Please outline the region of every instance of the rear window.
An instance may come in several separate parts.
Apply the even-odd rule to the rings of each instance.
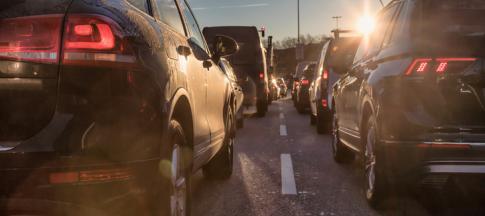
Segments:
[[[426,52],[437,52],[434,54],[444,54],[448,53],[454,55],[458,54],[467,55],[478,55],[478,52],[483,53],[483,50],[477,48],[481,46],[485,36],[485,1],[481,0],[423,0],[419,6],[420,10],[416,24],[416,28],[414,33],[418,42],[418,47],[421,47],[421,51]]]

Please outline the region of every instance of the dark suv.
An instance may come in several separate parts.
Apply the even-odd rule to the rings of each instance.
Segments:
[[[355,153],[364,157],[365,177],[365,192],[367,200],[374,206],[381,201],[392,186],[400,182],[414,182],[418,180],[423,184],[444,184],[452,180],[478,177],[483,179],[485,172],[485,63],[483,57],[485,53],[484,45],[485,37],[485,5],[484,1],[468,0],[396,0],[391,2],[378,14],[375,32],[363,40],[357,52],[352,68],[345,73],[336,84],[334,90],[334,111],[333,151],[336,162],[350,161]]]
[[[216,27],[204,27],[203,32],[210,45],[212,42],[212,38],[217,35],[226,35],[234,39],[238,42],[240,49],[236,54],[227,58],[230,62],[237,75],[245,96],[243,106],[244,112],[250,114],[255,112],[258,116],[263,117],[268,110],[269,96],[269,86],[270,78],[267,67],[266,52],[262,44],[257,28],[253,26],[218,26]]]
[[[192,12],[186,2],[170,0],[158,1],[133,0],[123,1],[67,0],[38,1],[34,0],[13,0],[0,2],[0,122],[0,215],[38,215],[102,215],[106,213],[116,215],[190,215],[190,175],[201,167],[208,177],[227,178],[232,174],[232,146],[234,142],[234,96],[224,74],[218,66],[219,58],[237,51],[237,44],[231,39],[221,36],[215,37],[219,49],[211,55]]]

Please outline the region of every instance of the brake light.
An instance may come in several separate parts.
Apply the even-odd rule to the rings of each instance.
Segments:
[[[421,58],[419,59],[415,59],[411,65],[408,69],[406,73],[406,75],[410,75],[416,73],[425,73],[428,68],[428,64],[433,60],[430,58]]]
[[[0,59],[20,61],[24,61],[53,64],[58,63],[59,57],[59,51],[61,28],[63,15],[41,15],[39,16],[31,16],[14,18],[0,19]]]
[[[303,79],[302,81],[301,79],[301,84],[304,85],[308,85],[309,84],[309,80],[305,79]]]
[[[112,20],[106,17],[97,15],[69,15],[65,26],[63,58],[63,64],[71,65],[110,66],[121,67],[135,63],[135,58],[132,54],[122,33],[121,27]]]
[[[418,58],[420,59],[415,59],[408,69],[405,74],[408,75],[414,75],[425,74],[431,71],[435,72],[437,74],[443,74],[449,71],[459,71],[463,69],[467,66],[472,62],[476,61],[476,58],[438,58],[434,59],[428,58]]]
[[[262,71],[259,75],[260,80],[261,79],[264,79],[264,73]]]
[[[322,73],[322,78],[323,80],[327,80],[328,78],[328,70],[326,69],[324,69]]]
[[[327,99],[323,99],[321,100],[322,104],[322,107],[326,108],[327,106],[328,108],[328,103]]]

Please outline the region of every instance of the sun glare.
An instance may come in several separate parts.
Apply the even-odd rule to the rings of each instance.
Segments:
[[[358,21],[357,26],[358,32],[364,35],[368,35],[374,31],[375,27],[375,21],[372,17],[368,16],[362,16]]]

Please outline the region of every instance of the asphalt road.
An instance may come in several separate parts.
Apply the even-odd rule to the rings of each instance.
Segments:
[[[296,215],[306,216],[315,215],[319,216],[328,215],[415,215],[484,215],[482,207],[485,202],[473,200],[466,200],[464,204],[450,210],[441,202],[436,203],[437,198],[435,192],[426,192],[395,195],[388,200],[380,211],[375,211],[368,206],[364,198],[362,183],[363,172],[357,162],[347,165],[336,164],[331,157],[331,137],[327,135],[318,135],[314,127],[310,125],[308,115],[302,115],[297,113],[289,99],[273,102],[266,117],[246,119],[244,128],[238,131],[235,149],[235,162],[234,174],[229,180],[217,181],[204,179],[200,172],[193,177],[193,215],[200,216],[245,215],[267,216],[272,215]],[[473,203],[472,208],[467,204]]]

